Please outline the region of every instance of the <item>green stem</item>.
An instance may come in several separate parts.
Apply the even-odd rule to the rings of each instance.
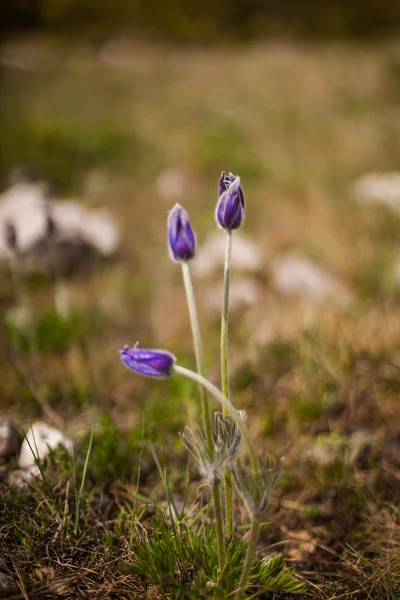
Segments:
[[[182,271],[192,331],[197,370],[200,377],[203,377],[203,354],[200,330],[195,301],[193,287],[188,264],[182,261]],[[225,565],[226,555],[226,551],[224,537],[224,526],[221,502],[220,484],[213,484],[211,487],[214,507],[216,526],[219,567],[221,571]],[[203,386],[199,382],[199,387],[202,409],[202,415],[206,437],[208,449],[211,459],[213,459],[215,453],[212,432],[212,416],[210,406]]]
[[[257,542],[259,537],[261,523],[261,519],[254,519],[252,522],[251,527],[247,550],[246,557],[241,576],[238,589],[237,590],[234,597],[234,600],[240,600],[242,597],[246,587],[253,563],[255,555]]]
[[[231,231],[227,231],[226,246],[225,258],[224,277],[223,306],[222,304],[221,333],[221,375],[222,391],[225,396],[229,398],[228,364],[228,313],[229,297],[230,275],[231,258],[232,236]],[[225,408],[225,415],[227,412]]]
[[[220,484],[214,484],[211,486],[212,490],[213,502],[214,506],[216,525],[217,542],[219,565],[220,570],[221,572],[225,564],[226,558],[226,551],[224,535],[224,529],[222,509],[221,501]]]
[[[224,474],[225,490],[225,497],[226,511],[225,520],[226,536],[228,540],[232,537],[233,533],[234,520],[233,519],[233,489],[232,474],[230,470],[226,469]]]
[[[174,367],[175,372],[193,380],[201,385],[222,404],[222,408],[226,409],[239,428],[246,442],[249,452],[251,464],[254,472],[258,472],[258,462],[254,447],[251,440],[248,430],[239,413],[227,398],[223,395],[219,389],[203,376],[182,366],[175,364]]]
[[[203,354],[200,330],[192,282],[188,262],[181,262],[184,285],[186,294],[192,332],[197,372],[203,377]],[[214,446],[212,434],[212,417],[210,407],[203,387],[200,383],[199,387],[202,409],[202,413],[208,449],[212,459],[214,455]]]
[[[222,393],[229,399],[228,357],[228,316],[229,294],[231,263],[232,232],[227,230],[224,273],[224,280],[223,299],[221,323],[221,339],[220,343],[221,365],[221,373]],[[229,540],[232,536],[233,532],[233,491],[232,474],[227,468],[225,471],[225,494],[226,512],[225,516],[226,522],[226,535]],[[228,411],[225,407],[223,413],[226,415]]]

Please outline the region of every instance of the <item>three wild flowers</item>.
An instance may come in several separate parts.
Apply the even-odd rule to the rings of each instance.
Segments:
[[[185,446],[196,460],[200,473],[211,488],[215,520],[219,567],[220,573],[225,568],[228,544],[234,533],[234,483],[239,497],[244,505],[251,523],[246,556],[234,598],[241,598],[248,584],[255,555],[257,541],[268,504],[271,489],[279,474],[281,466],[281,460],[261,461],[257,455],[248,430],[244,411],[237,410],[230,399],[228,364],[228,325],[232,238],[235,230],[243,224],[245,212],[245,199],[239,176],[222,172],[219,183],[219,195],[215,213],[216,225],[225,232],[226,240],[223,298],[222,302],[220,351],[221,357],[221,390],[212,384],[204,375],[203,349],[189,264],[196,254],[196,240],[187,212],[178,204],[170,211],[167,224],[168,246],[170,257],[181,266],[190,319],[196,364],[196,372],[179,365],[174,355],[167,351],[126,346],[120,352],[121,359],[127,367],[140,374],[159,379],[167,378],[175,373],[191,379],[198,383],[201,406],[201,423],[193,426],[186,426],[180,436]],[[243,463],[239,457],[239,451],[243,441],[246,446],[249,460]],[[221,410],[213,413],[208,396],[214,397],[221,406]]]

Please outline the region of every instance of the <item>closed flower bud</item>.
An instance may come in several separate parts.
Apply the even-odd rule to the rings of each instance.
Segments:
[[[223,447],[214,447],[214,456],[211,456],[208,447],[204,433],[197,427],[191,428],[186,426],[183,433],[178,434],[186,447],[196,459],[201,474],[210,485],[217,485],[221,482],[225,469],[228,464],[229,457],[227,448]],[[215,437],[213,433],[213,441],[215,445]]]
[[[189,221],[188,214],[180,205],[176,204],[169,214],[167,227],[168,231],[168,239],[170,255],[172,259],[178,262],[184,262],[193,258],[195,254],[195,238],[194,233]]]
[[[222,172],[219,184],[219,198],[216,210],[215,216],[217,224],[222,228],[229,231],[239,228],[243,221],[244,217],[244,196],[243,191],[240,185],[240,177],[235,176],[231,173],[225,176],[225,172]]]
[[[167,378],[172,375],[173,368],[177,358],[167,351],[162,350],[144,349],[138,348],[137,344],[132,348],[125,346],[120,352],[121,359],[126,366],[136,372],[145,376],[162,379]]]
[[[259,460],[259,467],[256,473],[247,467],[244,467],[238,460],[233,470],[233,475],[238,492],[242,499],[248,514],[251,519],[260,519],[264,518],[268,505],[271,490],[282,468],[282,460],[275,457],[270,457],[266,456],[263,460]]]
[[[231,464],[235,462],[238,452],[242,436],[240,429],[231,416],[222,414],[221,412],[216,412],[214,415],[214,425],[215,431],[214,438],[214,442],[217,449],[226,449],[228,454],[228,459]],[[243,423],[246,424],[246,413],[242,410],[237,411],[240,416]]]
[[[186,447],[192,454],[195,458],[198,464],[200,472],[206,481],[213,485],[219,484],[221,482],[225,469],[230,469],[236,461],[241,439],[241,433],[235,422],[231,417],[220,412],[214,413],[214,430],[212,431],[213,449],[213,456],[211,456],[204,433],[197,427],[191,428],[186,426],[183,433],[179,433],[181,438]],[[238,411],[238,412],[244,424],[246,417],[244,411]]]

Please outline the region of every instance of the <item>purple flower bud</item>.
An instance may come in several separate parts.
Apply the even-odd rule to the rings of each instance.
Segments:
[[[163,379],[171,376],[176,359],[172,354],[164,350],[142,349],[138,348],[137,344],[132,348],[125,346],[120,352],[121,359],[127,367],[145,376]]]
[[[239,228],[242,223],[244,216],[244,196],[243,191],[240,185],[240,177],[235,176],[231,173],[225,176],[225,172],[222,172],[219,184],[219,198],[215,215],[217,223],[220,227],[229,231]]]
[[[195,254],[195,238],[194,233],[189,221],[188,214],[180,205],[176,204],[169,214],[167,227],[168,233],[169,250],[172,259],[178,262],[186,261],[192,259]]]
[[[230,173],[226,175],[224,171],[223,173],[222,171],[219,183],[219,196],[221,196],[229,187],[235,180],[237,178],[231,173]]]

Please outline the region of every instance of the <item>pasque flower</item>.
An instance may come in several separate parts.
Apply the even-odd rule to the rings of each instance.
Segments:
[[[230,231],[239,228],[244,219],[244,196],[243,191],[240,185],[240,177],[232,175],[232,173],[226,174],[222,172],[219,184],[219,198],[215,215],[217,223],[221,228]]]
[[[214,415],[214,427],[215,431],[214,438],[215,448],[226,448],[228,453],[228,461],[231,465],[235,462],[238,452],[242,436],[241,432],[238,426],[231,416],[225,415],[221,412],[216,412]],[[243,423],[246,424],[247,416],[244,410],[237,410],[238,413]]]
[[[172,259],[178,262],[184,262],[193,258],[195,254],[195,236],[189,220],[187,212],[178,204],[176,204],[169,214],[167,226],[168,232],[168,238],[170,255]]]
[[[200,472],[203,476],[211,485],[215,485],[221,482],[225,469],[232,467],[236,460],[241,440],[241,433],[239,428],[235,422],[231,417],[220,412],[214,413],[214,429],[212,433],[213,443],[213,457],[210,453],[205,436],[201,430],[197,427],[185,427],[184,432],[180,433],[180,436],[187,449],[191,452],[198,462]],[[238,411],[241,419],[245,423],[246,416],[244,411]]]
[[[271,456],[266,456],[263,460],[259,459],[259,467],[256,472],[244,467],[238,460],[233,470],[233,475],[237,489],[242,499],[248,514],[251,519],[262,519],[265,515],[268,505],[271,490],[282,468],[282,460]]]
[[[161,379],[167,378],[172,375],[174,365],[176,361],[176,357],[167,351],[163,350],[145,349],[139,348],[137,343],[134,347],[125,346],[120,352],[121,359],[126,366],[136,372],[145,376]]]

